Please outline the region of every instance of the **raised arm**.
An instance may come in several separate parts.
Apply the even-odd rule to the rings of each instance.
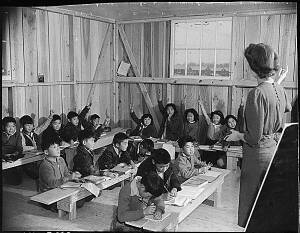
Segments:
[[[278,84],[282,84],[280,83],[285,79],[288,72],[288,67],[287,65],[286,69],[282,69],[282,67],[279,72],[279,77],[277,81]]]
[[[237,127],[239,132],[244,132],[244,107],[245,99],[243,95],[238,111],[237,121],[238,127]]]
[[[40,135],[50,124],[52,120],[54,112],[54,110],[50,110],[50,113],[47,119],[44,123],[39,126],[35,128],[34,132],[38,135]]]
[[[164,107],[162,103],[162,95],[159,89],[158,94],[158,106],[161,113],[162,114],[164,115],[165,113]]]
[[[212,122],[211,121],[204,107],[200,97],[199,96],[198,102],[199,106],[199,110],[200,108],[202,112],[208,125]]]
[[[140,124],[140,120],[136,115],[133,109],[133,104],[130,104],[130,115],[132,119],[136,124]]]

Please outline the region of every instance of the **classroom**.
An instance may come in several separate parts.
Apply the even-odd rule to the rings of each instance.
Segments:
[[[234,2],[97,2],[51,5],[44,1],[36,2],[31,5],[14,6],[9,0],[6,5],[0,7],[2,38],[2,231],[142,231],[233,232],[280,231],[299,232],[299,208],[298,93],[297,2],[238,1]]]

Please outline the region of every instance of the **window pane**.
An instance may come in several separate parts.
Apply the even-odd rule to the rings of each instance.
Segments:
[[[217,50],[216,53],[216,76],[224,76],[229,77],[230,75],[230,50]]]
[[[186,55],[186,51],[184,50],[175,50],[174,65],[174,75],[185,75],[185,71]]]
[[[185,48],[186,46],[186,27],[187,29],[186,23],[176,23],[175,26],[175,48]]]
[[[215,58],[214,54],[214,50],[201,50],[201,76],[214,76],[214,62]]]
[[[216,33],[216,22],[213,22],[203,21],[202,26],[203,29],[202,34],[202,43],[201,47],[206,49],[207,48],[215,48],[216,46],[216,37],[215,39]]]
[[[217,48],[221,48],[230,49],[231,47],[231,26],[232,22],[230,21],[221,21],[217,22],[217,44],[216,42]]]
[[[194,76],[199,76],[200,63],[199,62],[200,57],[199,56],[199,50],[188,50],[187,57],[187,75]]]
[[[200,32],[201,28],[199,27],[202,25],[192,23],[191,24],[187,24],[187,48],[200,48]]]
[[[7,19],[7,14],[3,13],[1,13],[0,16],[1,21],[2,35],[2,76],[4,76],[8,75],[7,72],[8,66],[7,62],[8,56],[8,37],[7,33],[8,33],[7,27],[7,23],[8,17]]]

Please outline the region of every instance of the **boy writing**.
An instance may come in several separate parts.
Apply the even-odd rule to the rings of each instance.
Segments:
[[[117,215],[116,228],[121,228],[124,230],[131,230],[125,226],[124,222],[128,221],[132,221],[140,219],[147,215],[153,215],[154,219],[161,219],[163,214],[165,210],[164,201],[160,197],[163,192],[163,183],[162,179],[158,176],[156,172],[151,172],[144,177],[137,176],[130,182],[126,183],[124,187],[122,187],[119,193],[118,205],[117,210]]]
[[[156,149],[152,152],[151,156],[142,162],[138,168],[137,172],[137,176],[147,176],[150,172],[154,172],[158,174],[158,176],[162,179],[164,186],[163,194],[164,193],[164,197],[167,201],[171,199],[177,195],[177,192],[181,190],[180,183],[176,174],[174,170],[173,171],[173,166],[170,166],[171,159],[169,154],[167,150],[160,148],[161,149]]]

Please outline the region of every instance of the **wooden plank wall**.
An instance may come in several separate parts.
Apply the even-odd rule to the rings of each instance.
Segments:
[[[101,48],[104,36],[109,24],[95,20],[31,8],[20,8],[8,8],[8,17],[9,33],[10,42],[12,81],[2,88],[2,115],[11,115],[19,119],[22,115],[28,114],[32,116],[36,125],[42,123],[48,115],[50,108],[63,117],[63,123],[66,123],[66,116],[69,111],[74,110],[78,112],[83,108],[86,103],[93,76],[95,71],[99,53]],[[111,30],[109,35],[109,45],[105,51],[105,55],[101,67],[101,71],[97,80],[93,102],[90,112],[90,114],[96,113],[100,115],[102,121],[104,121],[106,111],[113,120],[113,103],[111,97],[113,89],[112,78],[113,56],[113,31]],[[38,83],[38,74],[44,74],[45,84]]]
[[[242,96],[246,97],[256,80],[253,76],[248,64],[243,55],[245,48],[251,43],[257,43],[261,42],[269,44],[279,53],[280,64],[284,67],[288,64],[289,73],[282,85],[290,84],[286,91],[291,101],[297,96],[297,90],[298,74],[297,51],[296,14],[269,14],[264,15],[233,16],[232,35],[232,57],[231,61],[232,77],[232,81],[239,81],[239,85],[204,86],[200,84],[195,85],[175,84],[172,82],[161,84],[155,83],[155,78],[169,78],[169,58],[170,36],[171,32],[170,25],[170,21],[158,22],[154,22],[128,23],[124,24],[125,32],[132,47],[136,60],[140,62],[139,66],[143,77],[148,77],[154,82],[145,84],[152,102],[156,105],[158,89],[162,89],[164,103],[172,102],[179,106],[186,95],[186,104],[185,108],[194,108],[199,112],[197,104],[198,95],[203,99],[205,107],[208,113],[215,110],[221,110],[225,116],[228,114],[236,115]],[[142,94],[138,90],[135,84],[120,81],[119,86],[120,90],[119,101],[120,103],[119,112],[123,126],[131,127],[136,125],[130,119],[128,108],[130,102],[134,104],[134,109],[139,118],[144,113],[149,112],[143,100]],[[124,57],[124,52],[122,48],[121,41],[119,40],[119,49],[118,64]],[[204,132],[206,129],[203,116],[200,116]],[[287,114],[285,121],[290,123],[290,114]],[[161,119],[160,111],[156,110],[157,116]],[[131,76],[130,71],[128,76]]]

